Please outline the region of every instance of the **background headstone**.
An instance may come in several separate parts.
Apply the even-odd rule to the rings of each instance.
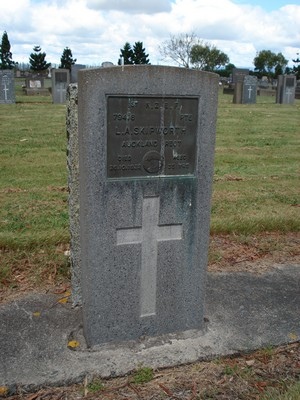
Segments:
[[[192,329],[204,329],[203,313],[209,233],[210,209],[218,86],[218,75],[199,71],[170,67],[140,66],[110,67],[78,71],[78,116],[80,175],[80,235],[84,334],[89,346],[112,341],[120,341]]]
[[[70,82],[70,73],[68,69],[52,69],[51,73],[52,81],[52,97],[53,103],[65,103],[66,101],[66,96],[67,88]]]
[[[240,104],[242,103],[243,89],[243,82],[241,81],[235,83],[234,88],[233,103],[236,104]]]
[[[298,83],[297,84],[295,90],[295,99],[300,99],[300,80],[296,82]]]
[[[244,77],[243,85],[242,102],[244,104],[254,104],[256,103],[257,85],[257,77],[248,75]]]
[[[78,81],[78,71],[81,69],[85,69],[86,67],[86,65],[80,64],[75,64],[71,66],[71,75],[70,80],[71,78],[71,83],[77,83]]]
[[[41,95],[42,96],[49,96],[50,94],[49,89],[45,88],[44,81],[44,77],[38,76],[33,76],[27,77],[26,76],[25,83],[26,86],[24,90],[26,95],[33,96]]]
[[[0,104],[13,104],[16,102],[15,95],[14,70],[0,70]]]
[[[276,99],[276,103],[283,104],[294,104],[295,97],[296,81],[296,76],[292,75],[280,75],[278,78],[277,88]]]
[[[111,67],[115,65],[113,63],[109,61],[104,61],[106,62],[102,62],[101,66],[104,68]]]
[[[235,84],[238,82],[243,82],[245,76],[248,75],[249,75],[249,69],[237,68],[233,68],[232,73],[232,83]]]

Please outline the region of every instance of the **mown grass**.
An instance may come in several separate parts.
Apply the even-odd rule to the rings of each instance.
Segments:
[[[221,95],[219,101],[216,148],[215,167],[211,231],[217,233],[253,234],[268,231],[278,231],[282,232],[299,231],[300,226],[299,209],[299,171],[300,115],[300,103],[297,99],[294,106],[274,104],[274,97],[258,97],[257,104],[248,106],[242,105],[232,105],[231,96]]]
[[[16,105],[0,105],[0,193],[1,215],[0,247],[1,251],[0,285],[21,285],[25,269],[36,285],[43,282],[46,278],[64,277],[68,274],[67,259],[63,254],[69,243],[67,193],[65,106],[51,104],[51,97],[24,96],[19,88]],[[232,105],[232,97],[220,93],[218,115],[211,226],[212,234],[227,233],[243,237],[264,232],[299,232],[300,225],[299,210],[299,151],[300,129],[300,101],[296,100],[295,105],[274,105],[274,98],[259,97],[256,105]],[[34,278],[30,274],[30,270],[34,271]],[[20,280],[13,279],[18,274]]]

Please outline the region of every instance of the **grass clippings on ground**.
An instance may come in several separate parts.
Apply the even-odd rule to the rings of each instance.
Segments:
[[[280,400],[298,400],[300,396],[300,342],[275,348],[270,347],[244,355],[218,358],[211,361],[202,361],[188,365],[154,371],[149,368],[144,368],[124,377],[107,379],[101,379],[97,377],[86,377],[81,384],[74,385],[57,388],[45,388],[36,393],[19,393],[9,397],[10,400],[54,400],[58,399],[65,400],[86,399],[93,400],[123,400],[127,399],[136,400]],[[141,371],[147,370],[147,377],[151,375],[151,380],[136,382],[136,376],[141,376]]]

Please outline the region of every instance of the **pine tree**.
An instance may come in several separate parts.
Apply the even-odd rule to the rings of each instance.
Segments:
[[[143,43],[141,42],[135,42],[135,43],[132,50],[130,43],[126,42],[123,48],[119,50],[121,51],[120,58],[117,64],[121,65],[121,61],[122,57],[125,65],[130,64],[149,64],[148,54],[145,53],[145,49],[143,47]]]
[[[121,55],[120,53],[120,58],[118,62],[119,65],[121,65],[122,61],[121,61],[123,58],[123,62],[125,65],[132,64],[130,65],[134,64],[133,59],[133,51],[129,42],[126,42],[123,48],[124,49],[120,49]]]
[[[29,62],[32,70],[36,72],[42,72],[48,69],[51,65],[51,63],[47,63],[45,59],[46,58],[46,54],[45,52],[41,52],[41,47],[39,46],[35,46],[33,49],[34,53],[31,53],[30,55]]]
[[[143,48],[143,43],[141,42],[135,42],[135,43],[133,47],[133,63],[136,64],[149,64],[149,60],[148,57],[150,55],[145,53],[145,48]]]
[[[0,47],[0,69],[10,69],[14,68],[14,64],[15,64],[12,60],[12,53],[10,52],[11,46],[9,41],[8,36],[6,31],[5,30],[2,37],[2,41]]]
[[[76,63],[77,59],[73,59],[72,51],[67,46],[63,51],[63,53],[61,57],[59,68],[68,69],[71,71],[71,67]]]

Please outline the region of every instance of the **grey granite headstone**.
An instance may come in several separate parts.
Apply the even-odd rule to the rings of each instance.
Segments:
[[[242,103],[245,104],[254,104],[256,103],[257,85],[257,77],[248,75],[244,77],[242,95]]]
[[[235,83],[234,88],[233,103],[236,104],[240,104],[242,103],[243,91],[243,82],[241,81]]]
[[[235,84],[238,82],[243,82],[245,76],[248,75],[249,75],[249,69],[239,68],[234,68],[232,72],[232,83]]]
[[[14,72],[13,70],[0,70],[0,104],[13,104],[16,102],[15,95]]]
[[[295,97],[296,81],[296,76],[292,75],[280,75],[278,78],[277,90],[276,97],[276,103],[283,104],[294,104]]]
[[[85,69],[86,67],[85,65],[81,64],[75,64],[71,66],[71,83],[77,83],[78,81],[78,71],[81,69]]]
[[[67,93],[67,115],[66,119],[67,133],[67,155],[68,177],[69,207],[70,231],[70,263],[72,292],[72,299],[73,305],[80,305],[82,301],[80,284],[81,280],[80,261],[79,219],[79,166],[78,131],[78,89],[77,84],[73,83],[68,86]]]
[[[78,72],[78,112],[80,191],[80,236],[84,335],[89,346],[138,338],[145,335],[150,336],[193,329],[204,329],[203,313],[209,233],[210,211],[218,85],[218,76],[210,73],[173,67],[139,66],[116,66],[109,68],[82,70]]]
[[[297,81],[297,84],[295,90],[295,99],[300,99],[300,81]]]
[[[52,69],[51,73],[52,81],[52,97],[53,103],[65,103],[66,101],[66,96],[67,88],[70,82],[70,73],[68,69]]]

